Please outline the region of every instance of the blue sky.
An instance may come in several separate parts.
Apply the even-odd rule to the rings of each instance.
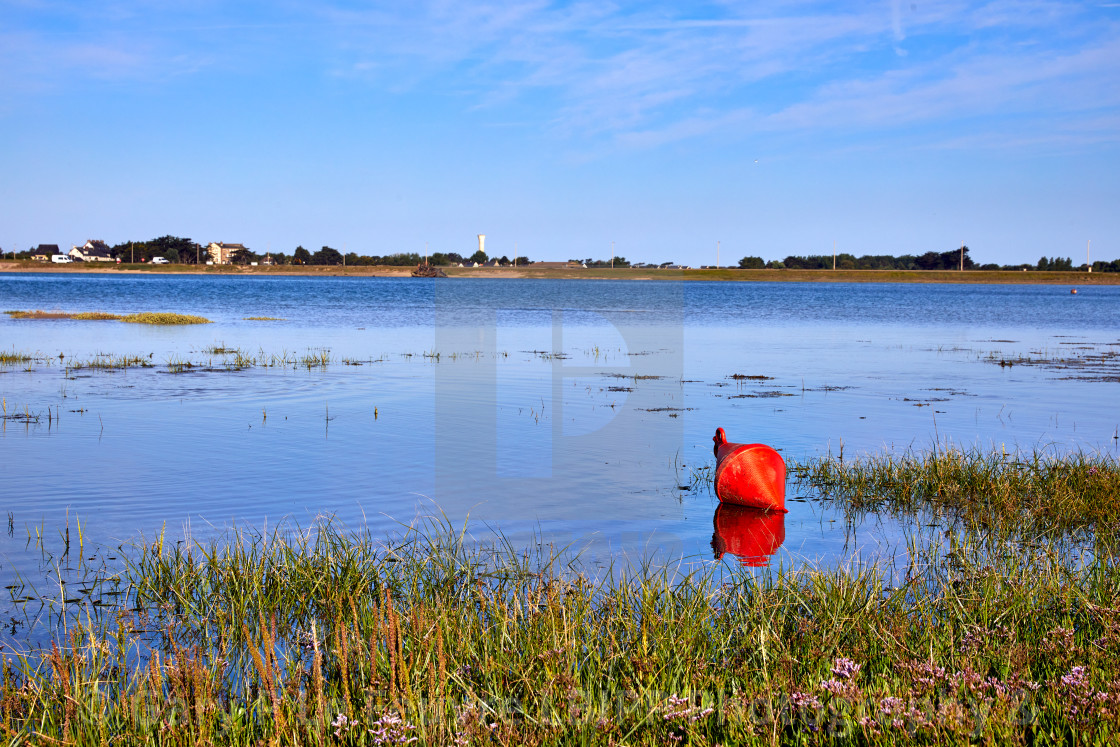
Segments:
[[[535,259],[608,258],[611,250],[632,260],[714,264],[718,241],[723,265],[749,254],[771,259],[810,253],[898,254],[950,250],[965,241],[977,262],[1034,262],[1042,255],[1084,259],[1087,239],[1094,259],[1120,258],[1120,2],[679,2],[359,2],[355,0],[248,2],[133,0],[0,0],[0,248],[144,239],[166,234],[243,243],[258,251],[330,246],[367,255],[429,249],[470,253],[483,232],[491,255],[520,253]]]

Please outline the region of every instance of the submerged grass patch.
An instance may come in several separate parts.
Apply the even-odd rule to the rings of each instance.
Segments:
[[[305,534],[239,534],[211,544],[151,542],[135,547],[119,586],[131,585],[135,597],[102,623],[74,627],[36,655],[3,654],[0,733],[7,739],[94,744],[112,737],[132,743],[458,744],[950,744],[974,742],[1073,743],[1108,742],[1120,726],[1120,569],[1107,557],[1075,562],[1053,549],[993,553],[963,540],[942,553],[939,542],[914,541],[908,575],[875,565],[754,575],[646,567],[590,579],[561,556],[474,546],[449,529],[385,545],[367,533],[344,531],[327,524]]]

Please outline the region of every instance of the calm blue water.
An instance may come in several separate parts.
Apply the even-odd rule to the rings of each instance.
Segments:
[[[108,322],[0,320],[0,349],[41,355],[33,364],[0,366],[0,392],[8,414],[30,412],[33,422],[5,419],[0,436],[2,511],[12,517],[13,534],[0,540],[0,575],[18,568],[30,525],[53,532],[77,515],[90,538],[123,541],[160,531],[203,536],[234,526],[266,527],[286,520],[306,526],[323,514],[390,533],[424,515],[441,514],[482,534],[499,529],[517,545],[535,537],[580,548],[592,562],[606,563],[621,556],[711,557],[716,498],[678,488],[691,469],[711,462],[711,434],[721,425],[733,441],[766,441],[794,460],[843,447],[845,454],[929,447],[937,440],[986,446],[1116,451],[1120,385],[1097,369],[994,364],[999,358],[1082,356],[1120,351],[1120,288],[1029,286],[380,279],[0,274],[0,309],[171,311],[204,315],[214,324],[164,328]],[[792,564],[876,554],[897,540],[897,527],[881,523],[852,530],[811,502],[791,502],[783,544],[773,563]],[[207,352],[214,347],[235,348],[260,361],[326,353],[330,365],[224,368],[229,356]],[[101,354],[144,356],[153,367],[108,371],[67,368]],[[186,361],[198,366],[175,374],[168,365]]]

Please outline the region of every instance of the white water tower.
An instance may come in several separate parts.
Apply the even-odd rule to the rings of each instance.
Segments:
[[[484,247],[486,235],[482,234],[477,235],[478,241],[478,251],[485,253]]]

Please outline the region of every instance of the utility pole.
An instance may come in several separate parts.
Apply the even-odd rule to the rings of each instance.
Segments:
[[[716,269],[719,269],[720,263],[720,241],[717,240],[717,256]]]
[[[1087,241],[1086,257],[1087,271],[1091,274],[1092,268],[1090,261],[1090,251],[1091,239]]]
[[[130,263],[134,263],[134,246],[132,242],[130,242]]]
[[[615,247],[615,243],[613,240],[611,243],[611,268],[613,269],[614,265]]]

